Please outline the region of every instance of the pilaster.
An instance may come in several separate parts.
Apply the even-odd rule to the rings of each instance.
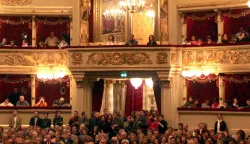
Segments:
[[[80,45],[80,27],[81,29],[80,22],[80,0],[73,0],[72,3],[73,8],[72,17],[72,26],[70,28],[71,45],[78,46]]]
[[[181,37],[182,39],[182,43],[184,43],[187,39],[187,24],[185,18],[185,17],[182,13],[180,14],[181,18],[181,22],[182,26],[181,24],[182,28],[182,33]]]
[[[31,106],[34,106],[35,105],[36,95],[36,75],[31,75]]]
[[[225,100],[225,85],[223,81],[223,77],[221,76],[219,76],[219,104],[222,105],[223,105],[223,103]]]
[[[35,18],[35,16],[32,16],[32,47],[36,47],[37,43],[36,45],[37,37],[37,28]]]
[[[221,43],[222,41],[222,39],[221,39],[224,32],[224,22],[221,17],[221,12],[219,11],[217,11],[217,19],[218,33],[218,43]]]

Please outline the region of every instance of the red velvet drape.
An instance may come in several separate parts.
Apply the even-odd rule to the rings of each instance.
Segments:
[[[5,98],[8,98],[12,92],[13,94],[14,88],[18,88],[18,92],[23,93],[23,96],[24,94],[26,100],[30,103],[31,101],[31,91],[30,84],[31,80],[29,75],[0,75],[0,102],[3,102]]]
[[[225,99],[230,101],[233,102],[233,99],[236,98],[238,99],[239,105],[244,105],[246,104],[246,100],[249,99],[250,99],[250,83],[240,83],[228,82],[224,85],[226,86],[225,89]]]
[[[69,18],[65,18],[49,17],[43,18],[45,17],[38,17],[37,20],[37,44],[41,41],[45,41],[45,40],[50,34],[50,32],[54,32],[55,36],[60,40],[61,39],[63,34],[68,34],[69,36],[70,30],[69,32],[70,28],[69,26],[70,22]],[[59,22],[60,19],[65,22]],[[46,22],[47,21],[49,22]]]
[[[159,81],[154,81],[154,83],[153,87],[156,103],[158,112],[159,112],[160,115],[161,113],[161,82]]]
[[[60,81],[50,81],[44,82],[37,80],[36,81],[36,86],[37,84],[36,91],[36,102],[38,102],[40,97],[44,97],[46,102],[48,103],[48,106],[52,106],[54,100],[61,98],[59,97],[64,97],[64,99],[68,102],[70,102],[70,86],[69,81],[70,81],[68,77],[65,77],[63,81],[59,82]],[[61,90],[64,89],[65,91],[65,93],[62,93]]]
[[[205,83],[200,83],[187,80],[187,91],[188,97],[193,96],[193,97],[198,99],[200,103],[204,103],[206,100],[210,100],[211,102],[214,98],[218,98],[219,96],[219,90],[216,84],[216,81],[213,81]]]
[[[142,85],[137,89],[135,89],[132,85],[130,81],[127,81],[126,98],[125,111],[126,115],[131,115],[131,112],[134,111],[138,111],[142,110],[143,93],[143,85]]]
[[[188,16],[186,20],[187,24],[187,37],[189,41],[191,40],[191,36],[195,36],[198,40],[200,37],[203,41],[207,41],[207,36],[211,36],[213,40],[213,41],[217,41],[218,33],[217,24],[215,20],[215,16],[208,19],[202,20],[195,20],[189,17]]]
[[[28,38],[27,38],[29,45],[31,45],[32,39],[32,30],[30,26],[31,24],[31,18],[29,17],[9,17],[1,16],[0,18],[4,21],[0,21],[0,42],[1,40],[1,43],[3,38],[7,38],[7,44],[10,44],[10,41],[13,40],[14,40],[16,45],[19,46],[23,45],[22,44],[22,33],[26,32],[28,34]],[[20,23],[21,20],[25,20],[26,22],[24,23]],[[30,19],[30,23],[25,23],[28,22],[29,21]]]
[[[94,82],[94,84],[92,90],[92,111],[95,111],[100,112],[101,107],[102,103],[103,94],[104,90],[104,81],[105,80],[101,79],[98,81]]]

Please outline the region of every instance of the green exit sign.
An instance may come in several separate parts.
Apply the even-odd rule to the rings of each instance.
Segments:
[[[122,77],[127,77],[127,75],[128,77],[127,72],[121,72],[120,75]]]

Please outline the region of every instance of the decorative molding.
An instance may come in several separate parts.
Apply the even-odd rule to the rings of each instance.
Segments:
[[[43,8],[39,7],[15,7],[15,9],[14,9],[10,7],[1,7],[0,12],[0,14],[30,14],[34,15],[38,14],[55,15],[71,15],[72,13],[73,12],[72,7],[41,7]]]
[[[156,63],[159,64],[168,64],[168,54],[165,52],[161,52],[157,53],[157,59]]]
[[[161,83],[163,87],[167,88],[171,88],[172,86],[172,82],[169,80],[162,80]]]
[[[175,52],[171,52],[171,64],[174,65],[176,64],[176,53]]]
[[[123,53],[117,52],[113,53],[112,52],[108,53],[93,53],[88,56],[88,59],[86,63],[89,65],[131,65],[148,64],[152,64],[152,62],[148,54],[144,52],[129,52]]]
[[[75,65],[81,65],[83,62],[83,58],[82,53],[79,53],[75,52],[77,53],[72,53],[71,57],[72,59],[72,64]]]
[[[182,55],[183,55],[182,59],[183,63],[184,66],[188,66],[207,65],[213,65],[232,64],[250,64],[250,50],[245,48],[245,49],[238,49],[233,48],[223,49],[224,48],[218,49],[210,49],[203,48],[199,49],[186,49],[182,51]]]
[[[54,52],[46,52],[5,52],[0,52],[0,65],[15,66],[66,66],[67,64],[67,52],[57,52],[59,51],[52,53]]]
[[[10,6],[25,5],[30,4],[34,1],[32,0],[0,0],[0,4],[6,6]]]
[[[82,81],[76,81],[77,88],[82,88],[84,85],[84,81],[80,80]]]

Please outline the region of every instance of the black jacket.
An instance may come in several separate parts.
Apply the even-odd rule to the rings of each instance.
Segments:
[[[35,122],[35,117],[32,117],[30,120],[30,126],[37,126],[42,127],[43,126],[42,119],[38,117],[37,120],[36,125]]]
[[[42,128],[50,128],[51,126],[51,119],[47,118],[48,119],[42,119]]]
[[[225,122],[225,121],[222,120],[220,123],[220,131],[222,131],[227,130],[227,126]],[[217,133],[217,127],[218,121],[216,121],[214,127],[214,132]]]

